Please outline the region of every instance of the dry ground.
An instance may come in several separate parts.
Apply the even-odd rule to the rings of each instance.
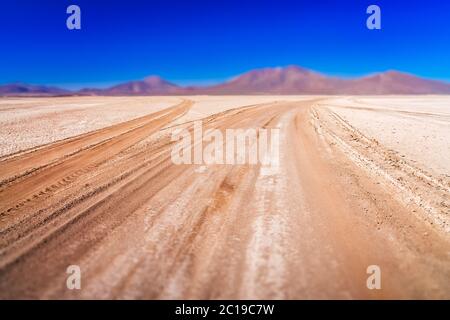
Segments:
[[[244,96],[240,97],[136,97],[6,98],[0,99],[0,292],[0,298],[199,298],[206,299],[249,298],[253,299],[352,298],[450,298],[450,143],[450,96],[379,97]],[[207,128],[281,128],[280,167],[265,167],[254,165],[174,165],[171,160],[171,134],[175,128],[190,128],[195,119],[203,119]],[[82,290],[66,289],[66,267],[79,264],[82,272]],[[382,273],[382,290],[367,290],[368,265],[379,265]]]

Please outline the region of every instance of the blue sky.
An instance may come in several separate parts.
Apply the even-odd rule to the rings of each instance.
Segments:
[[[80,0],[41,1],[37,0],[4,0],[0,8],[0,83],[21,82],[56,85],[71,88],[90,86],[103,86],[155,74],[179,84],[205,84],[217,82],[255,68],[296,64],[328,74],[351,77],[392,69],[409,72],[420,76],[450,81],[450,1],[426,0],[407,1],[381,0],[252,1],[216,0],[155,1],[121,0],[110,1]],[[82,30],[73,31],[66,29],[66,7],[71,4],[80,5],[82,14]],[[382,30],[368,30],[366,26],[366,7],[371,4],[380,5],[382,13]]]

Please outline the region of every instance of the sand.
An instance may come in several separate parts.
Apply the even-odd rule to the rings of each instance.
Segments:
[[[25,98],[0,100],[0,120],[7,130],[1,132],[0,187],[0,298],[113,299],[309,299],[413,299],[450,298],[450,244],[448,122],[450,98],[442,96],[383,96],[379,97],[323,96],[194,96],[190,97],[133,97]],[[173,146],[171,135],[175,129],[191,129],[193,120],[199,120],[208,128],[223,131],[230,128],[276,128],[280,130],[280,165],[274,168],[257,165],[174,165],[170,156]],[[82,290],[68,290],[66,268],[77,264],[82,270]],[[382,275],[381,290],[370,290],[367,286],[367,267],[379,265]]]

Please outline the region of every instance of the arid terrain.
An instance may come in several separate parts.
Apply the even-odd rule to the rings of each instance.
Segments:
[[[288,96],[223,96],[0,98],[0,298],[79,299],[371,299],[450,299],[450,96]],[[280,128],[280,165],[275,167],[256,165],[176,165],[171,161],[172,133],[181,127],[191,131],[193,120],[202,120],[205,127],[223,130],[234,128]],[[81,267],[81,290],[69,290],[66,285],[67,269],[71,264]],[[369,290],[366,285],[369,265],[378,265],[381,271],[381,290]]]

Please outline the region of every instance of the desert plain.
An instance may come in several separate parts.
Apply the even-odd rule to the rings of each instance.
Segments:
[[[0,98],[0,298],[77,299],[312,299],[450,299],[450,96],[262,96],[61,97]],[[280,165],[274,168],[248,164],[238,165],[203,164],[175,165],[171,160],[172,132],[181,128],[189,130],[194,120],[202,120],[207,127],[222,130],[233,128],[280,128]],[[81,268],[81,290],[67,289],[67,268],[73,264]],[[381,271],[381,289],[369,289],[367,267],[377,265]]]

